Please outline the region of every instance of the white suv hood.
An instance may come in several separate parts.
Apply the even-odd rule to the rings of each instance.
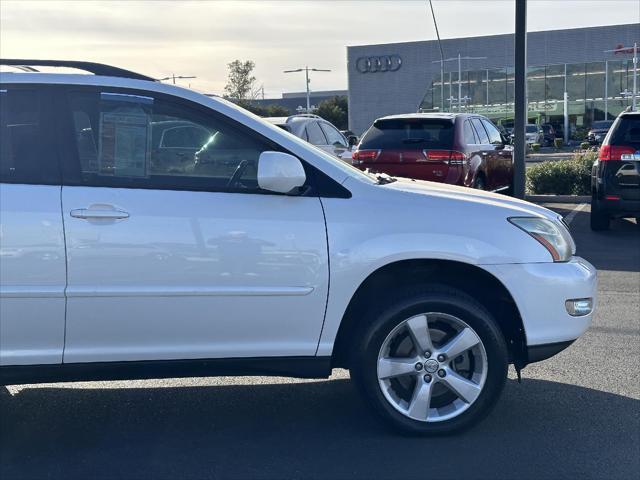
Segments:
[[[489,206],[505,208],[505,216],[538,216],[547,218],[556,221],[560,221],[562,217],[554,212],[538,205],[522,200],[501,194],[489,192],[458,186],[440,183],[408,179],[402,178],[398,178],[395,182],[385,185],[384,188],[434,197],[447,198],[460,201],[465,201],[482,204]]]

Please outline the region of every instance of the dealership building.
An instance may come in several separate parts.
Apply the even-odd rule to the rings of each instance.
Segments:
[[[509,127],[513,125],[514,107],[514,34],[449,39],[441,41],[444,55],[444,75],[441,74],[441,58],[437,40],[347,47],[350,129],[359,134],[366,130],[376,118],[387,115],[420,111],[429,112],[468,112],[486,115],[496,123]],[[551,123],[562,133],[568,125],[567,135],[578,138],[594,121],[613,118],[631,104],[633,83],[633,44],[640,41],[640,23],[536,32],[530,32],[527,37],[528,53],[527,86],[529,123]]]

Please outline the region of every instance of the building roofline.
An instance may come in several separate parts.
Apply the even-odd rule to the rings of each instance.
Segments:
[[[616,27],[629,27],[638,26],[640,23],[626,23],[624,24],[617,24],[603,25],[584,27],[579,27],[559,29],[528,31],[527,34],[539,34],[551,32],[559,32],[581,30],[593,30]],[[379,46],[400,45],[437,42],[437,39],[431,39],[427,40],[416,40],[396,42],[392,42],[373,44],[346,45],[347,49],[351,48],[372,47]],[[492,34],[463,37],[443,38],[442,41],[444,43],[452,41],[466,40],[495,37],[496,38],[501,37],[514,36],[514,33],[503,33],[501,34]]]

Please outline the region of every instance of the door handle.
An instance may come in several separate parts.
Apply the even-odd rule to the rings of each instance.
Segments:
[[[75,218],[84,219],[104,219],[111,220],[124,219],[129,218],[129,213],[121,210],[113,209],[98,209],[85,208],[81,209],[75,209],[71,210],[70,215]]]

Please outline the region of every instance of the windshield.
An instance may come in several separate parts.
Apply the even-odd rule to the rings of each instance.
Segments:
[[[527,125],[526,128],[526,133],[535,133],[538,131],[538,127],[535,125]]]
[[[614,121],[594,121],[592,125],[592,129],[606,129],[610,128],[613,122]]]

